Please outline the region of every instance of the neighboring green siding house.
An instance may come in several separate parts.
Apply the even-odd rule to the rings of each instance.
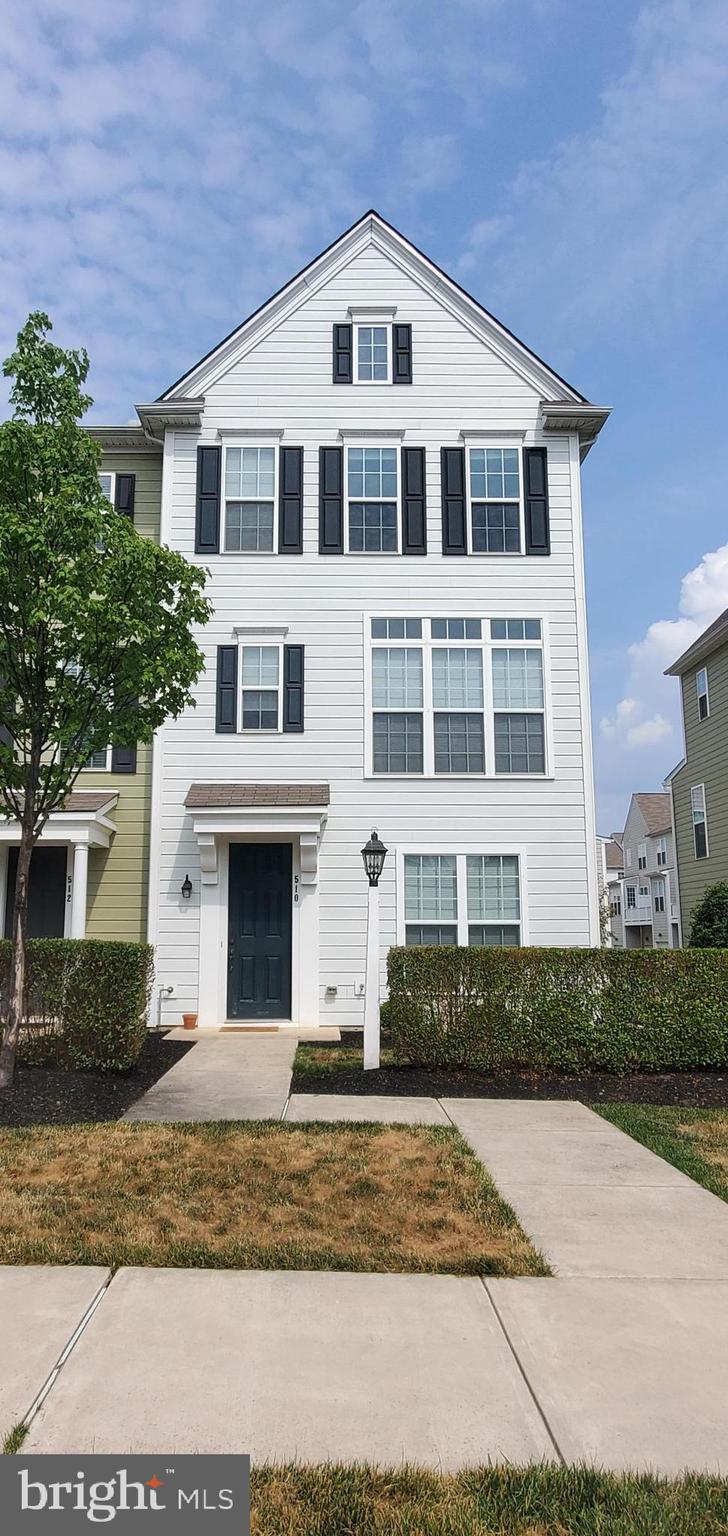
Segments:
[[[685,749],[685,757],[668,778],[672,794],[683,942],[688,944],[693,910],[709,887],[728,878],[728,608],[666,672],[680,679]]]
[[[136,752],[109,749],[100,762],[82,771],[63,810],[52,815],[33,854],[30,885],[29,928],[32,936],[135,940],[146,939],[151,798],[151,747],[139,747]],[[140,535],[159,540],[162,450],[148,441],[139,427],[115,429],[89,429],[104,450],[102,480],[109,499],[132,518]],[[0,844],[0,935],[11,931],[18,833],[11,822],[3,828]]]

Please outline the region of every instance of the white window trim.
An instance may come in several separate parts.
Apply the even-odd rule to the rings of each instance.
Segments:
[[[656,847],[656,867],[664,870],[667,866],[667,841],[664,836],[660,836],[657,840]],[[664,860],[660,857],[664,853]]]
[[[666,900],[667,896],[666,881],[665,876],[661,876],[654,879],[652,883],[652,894],[654,910],[666,914]],[[662,901],[662,907],[657,907],[658,900]]]
[[[695,791],[701,791],[702,805],[697,808],[702,810],[705,834],[706,852],[704,857],[708,858],[710,854],[707,813],[707,802],[704,782],[690,786],[691,825],[693,832],[693,847],[695,859],[702,862],[697,853],[695,834],[695,825],[694,812],[696,808],[693,802],[693,795]]]
[[[358,311],[359,318],[352,318],[352,382],[359,387],[370,388],[381,388],[391,384],[393,363],[392,354],[392,312],[367,314]],[[383,379],[361,379],[358,375],[359,330],[370,329],[376,326],[384,327],[386,335],[387,359],[387,377]]]
[[[644,871],[647,867],[647,846],[646,841],[644,841],[640,843],[639,842],[637,851],[638,855],[638,870]]]
[[[555,780],[551,680],[549,619],[540,613],[522,609],[516,615],[504,613],[502,605],[489,614],[452,610],[457,607],[430,609],[423,606],[409,612],[395,603],[389,603],[386,608],[370,610],[363,614],[365,779],[381,783],[431,781],[475,783],[488,779],[501,783],[519,782],[541,783]],[[482,649],[483,655],[485,769],[484,774],[434,773],[434,709],[432,705],[432,683],[431,652],[436,647]],[[388,648],[402,647],[421,648],[423,652],[423,772],[419,774],[382,774],[373,772],[373,712],[372,650],[375,645]],[[528,648],[541,649],[543,670],[544,710],[514,710],[510,713],[544,713],[544,773],[495,773],[495,730],[491,655],[494,648]],[[431,620],[451,617],[480,619],[482,626],[482,640],[430,640],[427,632]],[[410,638],[371,640],[371,620],[391,616],[422,619],[423,626],[422,640]],[[492,641],[490,637],[490,620],[505,617],[539,620],[541,626],[541,639]]]
[[[270,558],[276,555],[278,547],[279,453],[279,436],[271,433],[257,435],[252,439],[241,433],[240,437],[246,439],[235,442],[233,434],[226,434],[222,441],[223,452],[221,470],[221,553],[242,559]],[[228,501],[238,503],[267,501],[268,497],[227,497],[226,492],[226,462],[228,448],[238,448],[243,447],[274,448],[273,526],[272,547],[268,550],[246,550],[228,549],[226,542],[226,507]]]
[[[527,871],[527,854],[525,846],[509,843],[500,846],[493,843],[455,844],[445,841],[439,846],[423,843],[398,845],[395,850],[396,880],[396,919],[397,945],[405,945],[406,935],[404,860],[406,855],[439,856],[454,856],[457,861],[457,891],[458,895],[457,946],[468,947],[467,882],[466,860],[468,856],[517,857],[519,871],[520,935],[520,947],[528,946],[530,940]],[[513,925],[512,920],[502,919],[502,925]],[[493,926],[498,926],[501,920],[493,920]]]
[[[273,627],[269,629],[246,630],[241,626],[234,629],[238,648],[238,684],[236,704],[237,708],[238,728],[236,735],[254,739],[279,736],[283,730],[284,654],[285,638],[288,632],[287,628]],[[262,647],[275,648],[278,652],[278,723],[276,727],[259,729],[243,727],[243,648],[248,647]],[[273,691],[257,689],[256,691]]]
[[[467,434],[465,442],[466,537],[467,554],[479,558],[514,559],[519,560],[525,555],[525,515],[523,473],[523,458],[517,443],[504,437],[480,442],[476,441],[471,434]],[[473,535],[472,514],[473,500],[471,489],[470,450],[477,447],[500,449],[517,449],[519,470],[519,551],[474,551],[473,546]],[[504,500],[500,498],[477,497],[478,504],[491,502],[500,505]]]
[[[99,480],[102,475],[107,477],[110,481],[110,493],[108,499],[113,507],[115,504],[115,495],[117,472],[108,470],[102,468],[98,470]]]
[[[696,673],[696,688],[698,711],[698,722],[701,723],[710,716],[710,705],[708,671],[707,665],[698,669]],[[705,696],[706,704],[706,711],[705,715],[700,715],[700,699]],[[705,688],[701,691],[699,680],[702,675],[705,679]]]
[[[355,558],[393,559],[401,554],[401,507],[402,485],[401,457],[397,445],[404,434],[397,432],[389,435],[389,441],[385,432],[374,438],[363,435],[356,437],[345,436],[343,453],[344,459],[344,550],[346,555],[350,554]],[[351,448],[372,449],[394,449],[397,481],[396,508],[396,549],[391,551],[379,550],[351,551],[349,544],[349,452]],[[392,501],[392,498],[360,496],[350,498],[358,502],[373,502]]]

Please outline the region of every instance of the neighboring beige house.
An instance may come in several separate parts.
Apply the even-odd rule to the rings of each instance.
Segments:
[[[605,863],[609,864],[608,886],[611,936],[614,946],[627,948],[680,947],[679,911],[669,793],[663,792],[640,792],[633,794],[623,834],[613,834],[605,849]]]
[[[151,791],[151,747],[117,750],[110,746],[90,768],[83,770],[63,810],[52,815],[33,854],[30,883],[29,930],[33,937],[66,937],[137,941],[146,939]],[[113,430],[89,429],[104,450],[101,481],[111,502],[132,519],[139,533],[156,541],[159,537],[161,481],[161,445],[150,441],[141,427]],[[19,835],[17,825],[9,821],[0,826],[0,934],[10,935]]]
[[[672,797],[683,935],[688,943],[693,910],[708,888],[718,882],[728,880],[728,608],[667,670],[667,675],[680,678],[685,756],[667,778]]]

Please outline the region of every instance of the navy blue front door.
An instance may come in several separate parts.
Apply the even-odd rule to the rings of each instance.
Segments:
[[[229,852],[228,1017],[246,1019],[290,1019],[291,993],[292,848],[290,844],[260,844],[252,843],[231,843]]]
[[[47,938],[64,937],[67,852],[65,847],[34,847],[30,865],[27,938]],[[15,889],[18,857],[18,849],[12,846],[9,850],[7,877],[5,918],[5,938],[12,937]]]

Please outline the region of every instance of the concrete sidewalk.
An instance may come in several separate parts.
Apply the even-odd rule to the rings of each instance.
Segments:
[[[124,1121],[147,1122],[280,1119],[287,1101],[297,1040],[293,1034],[230,1033],[210,1034],[207,1039],[198,1034],[193,1048],[153,1085],[125,1114]]]
[[[728,1205],[588,1108],[575,1102],[443,1099],[440,1104],[491,1173],[502,1195],[514,1208],[523,1227],[559,1276],[711,1280],[728,1280]]]
[[[686,1468],[719,1474],[728,1472],[728,1282],[515,1279],[501,1280],[414,1275],[130,1269],[117,1273],[31,1426],[24,1448],[28,1452],[250,1451],[254,1460],[370,1460],[389,1467],[407,1460],[446,1470],[494,1461],[522,1465],[549,1459],[675,1474]]]
[[[108,1280],[111,1271],[100,1267],[20,1265],[0,1267],[0,1442],[14,1426],[24,1419],[85,1315]]]

